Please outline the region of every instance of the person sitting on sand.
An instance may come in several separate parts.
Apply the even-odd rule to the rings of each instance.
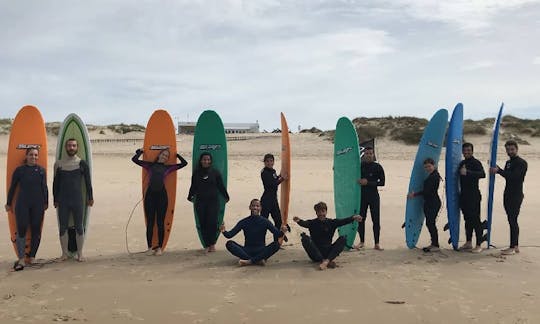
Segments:
[[[346,242],[346,236],[341,236],[332,244],[332,239],[337,228],[355,221],[360,222],[363,218],[359,215],[355,215],[342,219],[331,219],[327,218],[327,206],[325,202],[320,202],[314,205],[314,209],[318,218],[305,221],[296,216],[292,220],[302,227],[309,229],[310,237],[303,232],[301,241],[304,248],[310,259],[316,262],[320,262],[319,269],[324,270],[328,267],[335,268],[337,264],[333,261],[344,249]]]
[[[229,239],[235,236],[240,230],[244,230],[245,242],[244,247],[232,240],[226,241],[226,247],[229,252],[240,259],[238,263],[242,266],[255,264],[260,265],[264,265],[267,259],[277,252],[283,240],[284,233],[279,230],[267,219],[260,216],[261,210],[261,202],[257,199],[252,199],[249,206],[251,215],[239,221],[233,229],[227,232],[223,223],[219,229],[223,235]],[[274,241],[266,246],[265,238],[267,230],[274,234]]]

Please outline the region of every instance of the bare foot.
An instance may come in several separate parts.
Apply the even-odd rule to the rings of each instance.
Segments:
[[[328,264],[328,268],[333,269],[337,267],[337,265],[335,261],[330,261]]]
[[[151,256],[155,254],[155,252],[151,247],[144,253],[148,256]]]
[[[520,253],[519,247],[517,246],[515,246],[514,249],[515,253]]]
[[[321,270],[325,270],[327,269],[329,264],[329,260],[326,259],[324,260],[320,263],[319,268]]]
[[[381,251],[385,250],[378,244],[375,244],[374,247],[375,250]]]
[[[247,266],[252,264],[251,260],[248,260],[240,259],[238,262],[239,265],[242,266]]]
[[[361,242],[360,243],[352,247],[356,250],[360,250],[364,248],[364,244],[365,243]]]
[[[216,252],[216,250],[215,245],[210,245],[208,248],[208,252]]]
[[[161,256],[163,253],[162,249],[161,248],[157,248],[155,252],[156,257],[157,256]]]
[[[27,265],[31,265],[35,263],[35,258],[31,257],[29,257],[29,258],[25,260],[25,264]]]
[[[68,255],[64,254],[63,254],[58,258],[56,259],[57,261],[62,262],[68,260]]]
[[[78,253],[77,261],[80,262],[85,262],[86,260],[86,258],[81,254],[83,253]]]

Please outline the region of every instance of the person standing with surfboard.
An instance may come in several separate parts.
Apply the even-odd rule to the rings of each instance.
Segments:
[[[528,166],[527,162],[525,160],[518,156],[518,146],[517,142],[513,140],[510,140],[505,143],[506,152],[510,159],[506,163],[504,169],[502,169],[498,166],[491,168],[490,171],[493,174],[498,174],[505,178],[506,182],[503,199],[504,199],[504,208],[508,219],[510,230],[510,244],[509,248],[503,250],[501,254],[508,255],[519,253],[519,227],[517,219],[519,215],[521,205],[524,197],[523,190],[523,185]]]
[[[224,185],[222,177],[220,172],[212,167],[212,155],[207,152],[203,152],[199,157],[198,167],[194,170],[192,177],[189,192],[187,199],[194,204],[200,226],[201,236],[206,252],[216,252],[215,245],[217,239],[216,233],[218,233],[219,193],[224,197],[226,203],[229,201],[229,195]]]
[[[416,192],[410,192],[407,196],[408,199],[412,199],[419,196],[423,196],[424,200],[423,210],[425,215],[426,223],[426,227],[428,228],[431,238],[431,245],[427,247],[423,248],[424,252],[435,252],[439,251],[438,231],[436,225],[436,219],[441,206],[441,201],[438,192],[439,185],[442,178],[441,177],[435,165],[435,161],[431,158],[426,158],[423,163],[424,169],[428,176],[424,181],[422,191]]]
[[[33,264],[41,239],[41,227],[45,210],[48,208],[48,190],[45,169],[37,164],[39,153],[38,147],[26,148],[26,155],[24,165],[17,167],[13,173],[10,187],[7,196],[7,201],[5,208],[7,212],[11,211],[16,189],[20,188],[16,202],[15,209],[17,228],[16,246],[17,248],[18,260],[14,263],[13,270],[18,271],[25,269],[24,268],[26,238],[28,227],[32,233],[31,240],[31,246],[29,256],[29,264]]]
[[[474,253],[478,253],[482,251],[481,245],[483,236],[482,234],[483,230],[480,218],[480,212],[481,194],[479,188],[479,179],[486,177],[482,163],[473,156],[474,147],[472,143],[467,142],[462,144],[462,154],[464,158],[458,166],[459,177],[460,181],[460,189],[459,202],[464,218],[465,223],[466,243],[460,247],[460,250],[469,250]],[[476,247],[472,248],[472,236],[474,230],[476,238]]]
[[[374,161],[374,151],[373,147],[366,147],[362,158],[361,167],[361,172],[362,178],[357,181],[361,186],[361,197],[360,214],[364,219],[358,223],[358,231],[360,238],[360,243],[353,248],[360,249],[364,247],[365,233],[365,224],[367,217],[367,209],[369,207],[373,224],[374,242],[374,249],[380,251],[384,250],[380,246],[379,242],[380,232],[380,198],[378,190],[378,186],[385,186],[385,175],[383,167],[378,163]]]
[[[263,184],[264,190],[260,200],[262,208],[261,212],[261,216],[268,219],[271,214],[275,227],[281,229],[282,222],[280,209],[277,197],[277,193],[278,187],[282,182],[286,180],[286,176],[278,175],[274,167],[274,155],[269,153],[264,155],[263,161],[264,163],[264,167],[261,171],[261,179]]]
[[[82,184],[83,180],[86,190],[87,205],[92,207],[94,202],[90,171],[87,162],[77,156],[78,148],[78,143],[76,139],[70,138],[65,143],[66,156],[56,162],[54,166],[53,194],[54,200],[54,205],[58,210],[59,232],[62,254],[59,261],[64,261],[68,259],[68,248],[69,238],[67,233],[70,215],[73,215],[73,219],[76,233],[77,259],[79,262],[85,261],[83,254],[84,235],[83,218],[83,203]]]
[[[175,156],[180,160],[179,164],[169,165],[165,164],[169,159],[170,153],[170,149],[166,148],[161,150],[154,163],[138,159],[143,154],[143,150],[137,149],[134,156],[132,157],[132,161],[143,168],[148,172],[148,186],[145,192],[144,199],[144,208],[147,219],[147,225],[146,234],[148,250],[147,255],[155,255],[160,256],[162,253],[165,231],[165,218],[168,208],[168,195],[165,186],[165,178],[171,173],[184,167],[188,164],[186,160],[178,154]],[[152,245],[152,242],[155,222],[157,224],[158,232],[158,245],[155,249]]]

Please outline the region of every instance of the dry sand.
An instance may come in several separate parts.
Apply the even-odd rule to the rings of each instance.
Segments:
[[[71,322],[118,323],[141,321],[167,323],[323,323],[329,322],[418,323],[540,323],[540,249],[532,246],[540,245],[540,220],[535,218],[540,205],[536,192],[540,190],[540,142],[533,139],[532,145],[520,147],[520,153],[530,163],[525,188],[525,199],[520,216],[522,253],[503,258],[497,249],[486,250],[479,255],[452,251],[446,243],[441,253],[426,254],[419,250],[407,250],[402,225],[410,171],[416,148],[387,141],[378,142],[377,155],[386,172],[387,184],[381,189],[382,211],[381,252],[372,250],[371,219],[366,226],[366,249],[360,252],[345,252],[337,259],[339,268],[317,272],[315,264],[309,262],[299,243],[301,229],[293,223],[289,243],[269,261],[266,267],[237,267],[237,260],[224,249],[224,238],[219,239],[216,253],[206,255],[202,253],[195,229],[191,204],[186,199],[192,165],[179,171],[175,222],[166,252],[162,257],[127,254],[125,228],[131,210],[141,198],[140,168],[129,161],[131,155],[142,143],[100,143],[94,145],[94,186],[95,198],[85,250],[88,261],[82,264],[74,261],[47,264],[39,269],[28,268],[20,272],[11,272],[11,266],[15,256],[9,240],[7,217],[0,217],[1,238],[0,253],[0,323],[67,321]],[[321,200],[329,204],[330,217],[333,217],[332,166],[332,144],[312,134],[292,134],[293,162],[291,217],[313,218],[313,204]],[[279,136],[270,136],[229,143],[229,191],[231,199],[224,217],[229,228],[249,213],[248,204],[251,198],[260,197],[262,190],[259,174],[263,153],[275,152],[279,169]],[[37,257],[44,262],[60,255],[55,211],[51,208],[46,213],[41,245]],[[493,242],[497,247],[506,247],[509,239],[509,231],[502,205],[503,179],[499,177],[496,188]],[[145,249],[143,213],[140,204],[135,210],[128,232],[129,248],[133,253]],[[488,137],[467,138],[476,145],[476,157],[486,162]],[[7,136],[0,136],[0,178],[4,184],[5,176]],[[190,161],[192,137],[183,135],[179,140],[180,153]],[[449,235],[441,231],[447,217],[444,210],[437,221],[442,244]],[[428,244],[428,237],[424,228],[418,246]],[[1,185],[0,196],[5,200],[5,186]],[[50,138],[51,154],[57,138]],[[487,188],[486,180],[482,180],[481,189]],[[49,155],[49,165],[53,165],[54,157]],[[504,162],[506,156],[501,152],[499,159]],[[235,240],[244,242],[240,234]]]

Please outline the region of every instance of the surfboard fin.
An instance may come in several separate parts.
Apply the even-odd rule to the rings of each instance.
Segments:
[[[448,244],[452,244],[452,240],[450,237],[448,240]]]
[[[405,221],[401,226],[402,229],[405,228],[406,224]]]
[[[444,228],[444,232],[445,231],[449,230],[449,225],[447,222],[444,226],[443,230]]]
[[[487,220],[484,220],[481,225],[482,225],[482,227],[485,231],[488,227],[488,223]]]
[[[481,242],[484,242],[488,240],[488,238],[487,234],[484,234],[482,237]]]

